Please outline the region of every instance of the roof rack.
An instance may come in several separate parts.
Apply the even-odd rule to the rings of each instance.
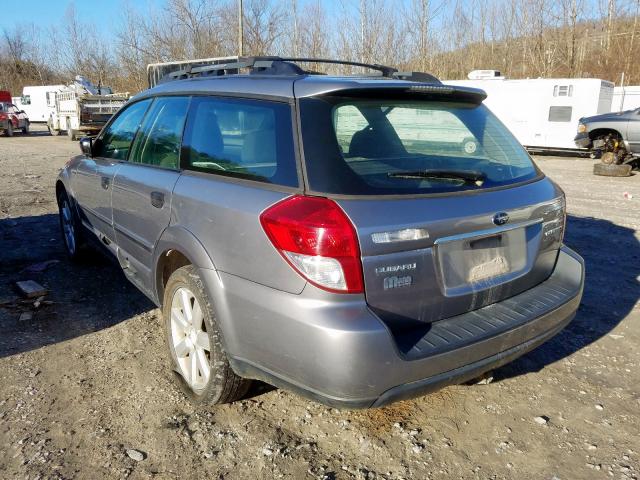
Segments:
[[[269,75],[318,75],[318,72],[303,69],[296,63],[319,63],[352,66],[366,68],[379,72],[378,77],[391,78],[413,81],[432,83],[441,83],[435,76],[421,72],[399,72],[396,68],[384,65],[332,59],[295,57],[263,56],[255,56],[253,57],[241,57],[226,63],[197,64],[199,65],[188,64],[183,68],[165,75],[156,83],[162,83],[174,80],[196,77],[219,76],[234,74],[238,74],[241,69],[248,69],[250,74]]]

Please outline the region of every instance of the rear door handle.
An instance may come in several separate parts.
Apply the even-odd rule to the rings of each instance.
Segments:
[[[110,184],[110,178],[108,177],[101,177],[101,185],[103,189],[108,189]]]
[[[150,194],[151,205],[157,208],[162,208],[164,204],[164,193],[156,191],[152,191]]]

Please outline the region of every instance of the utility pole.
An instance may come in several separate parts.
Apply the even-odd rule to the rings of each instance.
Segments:
[[[244,56],[243,41],[243,0],[238,0],[238,56]]]

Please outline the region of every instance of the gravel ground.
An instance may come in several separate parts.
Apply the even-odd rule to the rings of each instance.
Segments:
[[[259,478],[322,479],[533,478],[559,479],[638,478],[640,471],[640,332],[639,284],[640,264],[640,174],[629,178],[594,177],[590,159],[536,157],[539,166],[566,190],[569,213],[567,243],[585,257],[588,271],[583,303],[573,324],[545,345],[495,372],[492,384],[450,387],[429,396],[370,411],[339,411],[264,385],[256,385],[245,400],[219,407],[194,407],[181,394],[168,370],[158,310],[128,283],[115,265],[97,255],[82,266],[73,266],[65,259],[58,231],[54,190],[54,176],[79,146],[63,137],[54,138],[41,131],[26,137],[0,138],[0,478],[200,478],[233,479]],[[50,289],[38,308],[16,295],[14,281],[33,278]],[[34,263],[52,260],[43,272],[29,272]]]

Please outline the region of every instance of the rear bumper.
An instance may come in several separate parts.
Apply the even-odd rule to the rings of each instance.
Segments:
[[[578,133],[574,139],[574,142],[578,148],[590,148],[592,142],[590,138],[588,133],[584,132],[585,133]]]
[[[564,246],[559,254],[555,270],[549,279],[537,286],[514,297],[462,315],[430,324],[422,338],[414,338],[408,348],[406,340],[394,338],[384,323],[367,308],[363,298],[350,298],[341,302],[304,298],[305,294],[291,295],[220,273],[218,277],[205,279],[206,284],[212,281],[223,282],[224,288],[216,290],[214,299],[232,366],[239,375],[262,380],[297,392],[328,405],[350,408],[378,407],[398,400],[416,397],[445,386],[466,381],[512,360],[536,347],[557,333],[571,321],[580,303],[584,282],[584,263],[577,254]]]

